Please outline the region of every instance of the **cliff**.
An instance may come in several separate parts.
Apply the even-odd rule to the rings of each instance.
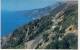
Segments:
[[[25,24],[24,26],[18,28],[11,33],[12,34],[7,37],[2,38],[1,41],[1,45],[3,49],[6,48],[16,48],[20,49],[20,48],[24,49],[22,48],[31,49],[36,49],[34,48],[39,49],[48,49],[46,48],[51,49],[77,49],[78,45],[77,42],[78,44],[78,32],[77,34],[78,28],[78,11],[77,2],[76,4],[72,3],[66,3],[62,4],[57,7],[51,11],[50,11],[48,15],[44,16],[40,16],[38,19],[34,20],[33,21],[28,23],[29,24]]]

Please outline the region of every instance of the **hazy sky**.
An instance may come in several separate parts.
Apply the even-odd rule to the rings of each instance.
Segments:
[[[60,1],[58,0],[2,0],[1,2],[2,10],[14,11],[23,10],[28,10],[37,8],[41,8],[52,4],[55,4],[56,1]]]

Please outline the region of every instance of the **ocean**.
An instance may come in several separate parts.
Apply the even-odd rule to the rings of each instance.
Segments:
[[[21,15],[21,14],[14,12],[4,12],[6,11],[2,12],[1,17],[1,36],[5,36],[9,34],[15,30],[17,28],[24,25],[25,24],[26,24],[34,19],[33,18],[33,17]]]

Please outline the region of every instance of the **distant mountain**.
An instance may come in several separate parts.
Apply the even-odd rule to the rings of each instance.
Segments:
[[[37,9],[29,10],[25,12],[25,15],[30,16],[42,16],[49,15],[49,12],[53,10],[54,9],[60,5],[57,3],[54,5],[48,6],[43,8]]]
[[[48,13],[60,5],[64,3],[57,2],[56,4],[47,6],[43,8],[35,9],[30,10],[18,11],[17,11],[13,13],[25,16],[37,17],[40,16],[38,17],[42,16],[45,16],[50,14]]]
[[[77,3],[75,4],[71,2],[71,3],[66,2],[63,4],[61,4],[57,7],[55,9],[45,8],[45,10],[43,9],[36,10],[36,13],[33,9],[33,12],[32,10],[28,13],[25,14],[28,15],[26,14],[33,16],[31,15],[36,16],[38,15],[33,15],[37,13],[39,15],[40,15],[40,11],[42,16],[37,19],[32,21],[27,24],[26,24],[23,26],[18,28],[12,32],[12,34],[6,37],[3,37],[1,40],[1,46],[4,50],[4,48],[7,49],[5,48],[10,49],[12,48],[17,49],[21,49],[19,48],[23,49],[21,48],[26,49],[77,49],[78,47],[78,31],[77,33],[78,29],[78,20],[77,22],[78,18],[78,5]],[[42,12],[46,12],[47,10],[49,14],[48,14],[44,16],[43,17]]]

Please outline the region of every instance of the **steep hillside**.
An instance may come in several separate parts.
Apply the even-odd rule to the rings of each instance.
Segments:
[[[18,28],[12,32],[12,34],[7,37],[2,38],[1,44],[2,48],[14,48],[21,49],[19,48],[36,49],[34,48],[39,49],[77,49],[78,45],[77,43],[78,41],[77,35],[78,36],[77,30],[78,32],[77,26],[78,28],[78,23],[77,19],[78,21],[78,15],[77,17],[78,12],[77,3],[76,4],[72,3],[65,3],[58,6],[58,7],[49,12],[49,15],[40,17],[37,19],[31,22],[30,22],[27,24],[19,28]]]

